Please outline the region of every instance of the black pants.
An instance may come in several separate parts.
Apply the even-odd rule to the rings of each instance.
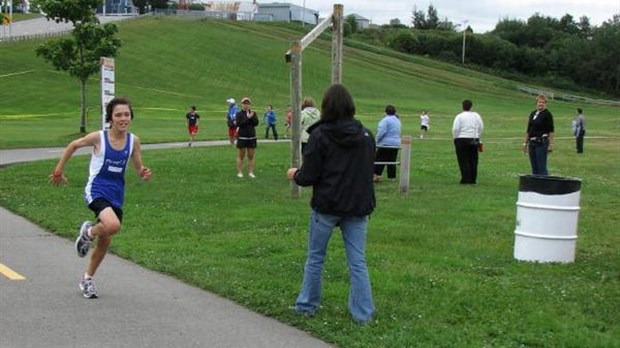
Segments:
[[[265,132],[265,138],[268,139],[269,137],[269,130],[271,127],[275,140],[278,140],[278,135],[275,124],[269,124],[271,125],[267,125]]]
[[[477,179],[478,153],[478,146],[473,144],[475,139],[471,138],[456,138],[454,142],[457,159],[461,175],[461,184],[475,184]]]
[[[584,138],[586,131],[582,129],[576,138],[576,147],[577,153],[583,153],[583,150]]]
[[[397,158],[399,148],[377,148],[376,157],[376,162],[395,162]],[[387,177],[390,179],[396,179],[396,164],[388,164],[387,167]],[[375,166],[374,174],[381,176],[386,165],[380,164]]]

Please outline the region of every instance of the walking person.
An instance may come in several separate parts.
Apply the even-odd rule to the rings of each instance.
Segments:
[[[368,219],[375,206],[375,199],[373,179],[375,145],[373,134],[354,118],[355,108],[352,96],[344,86],[335,83],[326,91],[321,106],[321,119],[309,128],[310,137],[304,153],[304,161],[301,168],[290,168],[287,172],[288,179],[301,186],[312,186],[311,211],[309,230],[307,256],[301,290],[296,300],[295,311],[304,315],[314,315],[320,307],[322,286],[322,271],[328,245],[334,229],[338,226],[342,232],[350,281],[348,308],[353,320],[359,323],[370,323],[375,312],[365,255]]]
[[[271,104],[266,107],[266,111],[264,115],[264,119],[266,124],[265,137],[265,139],[269,139],[269,130],[271,129],[275,140],[277,141],[278,139],[278,134],[276,128],[276,121],[277,123],[276,115]]]
[[[577,114],[575,120],[575,127],[574,134],[576,138],[576,149],[577,153],[583,153],[584,137],[586,132],[585,125],[585,117],[581,108],[577,108]]]
[[[248,165],[248,177],[255,178],[254,170],[255,166],[255,150],[257,146],[256,132],[255,129],[259,122],[256,113],[250,109],[251,100],[245,96],[242,100],[242,110],[238,112],[235,118],[235,123],[238,128],[237,145],[238,152],[237,157],[237,177],[242,178],[243,174],[242,168],[244,159],[247,151]]]
[[[473,104],[471,100],[463,100],[462,105],[463,111],[455,116],[452,130],[456,155],[461,175],[460,184],[476,184],[477,180],[477,171],[479,155],[480,142],[479,138],[483,131],[484,125],[481,117],[477,112],[471,111]]]
[[[421,123],[420,130],[420,139],[423,139],[424,137],[427,133],[430,127],[430,118],[426,110],[422,110],[422,114],[420,116],[420,125]]]
[[[302,103],[302,108],[300,116],[301,118],[301,126],[302,130],[301,135],[301,147],[302,155],[304,149],[308,143],[309,137],[308,129],[314,124],[319,121],[320,117],[320,111],[315,107],[315,103],[314,99],[310,97],[305,97]]]
[[[536,110],[532,111],[528,118],[527,129],[524,137],[523,148],[523,153],[528,153],[532,170],[532,174],[537,175],[548,175],[547,162],[548,153],[553,151],[554,133],[554,125],[552,113],[547,109],[547,98],[543,95],[539,95],[536,99]]]
[[[378,124],[378,129],[376,138],[377,148],[375,162],[396,162],[397,156],[401,141],[401,123],[396,113],[396,108],[392,105],[387,105],[385,109],[385,114]],[[385,163],[375,164],[374,171],[374,182],[380,182],[382,177],[383,171],[386,165]],[[396,164],[387,164],[387,176],[389,180],[394,180],[396,177]]]
[[[290,138],[291,136],[290,132],[291,133],[293,118],[293,111],[292,106],[289,105],[286,110],[285,117],[285,138]]]
[[[196,108],[195,106],[191,106],[189,111],[186,115],[186,120],[190,138],[188,146],[190,148],[195,140],[196,135],[198,131],[198,126],[200,118],[200,117],[196,112]]]
[[[92,132],[81,138],[73,141],[68,145],[50,177],[50,182],[54,185],[67,184],[67,178],[62,174],[65,166],[76,150],[83,147],[92,146],[93,150],[90,163],[90,174],[85,189],[85,199],[89,207],[95,214],[96,222],[85,221],[81,226],[75,245],[78,256],[83,257],[87,255],[93,240],[97,241],[85,273],[79,283],[79,287],[85,298],[98,298],[98,293],[93,280],[97,270],[104,258],[113,236],[120,231],[123,217],[123,207],[125,184],[124,177],[129,161],[142,179],[148,181],[151,177],[151,170],[143,165],[141,155],[139,138],[128,131],[129,127],[134,116],[129,99],[123,98],[113,98],[106,107],[106,121],[111,125],[109,130]]]
[[[235,103],[235,99],[230,97],[227,101],[228,107],[228,111],[226,117],[227,124],[228,130],[228,136],[231,146],[235,147],[234,146],[237,135],[237,125],[235,124],[235,120],[236,116],[240,109]]]

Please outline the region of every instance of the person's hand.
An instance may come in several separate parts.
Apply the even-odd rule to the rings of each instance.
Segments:
[[[298,168],[292,167],[294,168],[289,168],[286,173],[286,175],[289,180],[293,180],[297,171],[298,171]]]
[[[145,181],[149,181],[150,180],[152,175],[152,171],[148,168],[146,167],[142,167],[140,170],[140,175],[141,179]]]
[[[67,183],[67,179],[62,172],[58,171],[54,171],[53,173],[49,175],[49,181],[53,186],[66,185]]]
[[[553,152],[553,143],[549,143],[547,149],[548,152]]]
[[[523,150],[522,148],[523,153],[528,153],[528,145],[526,141],[524,144],[523,142]]]

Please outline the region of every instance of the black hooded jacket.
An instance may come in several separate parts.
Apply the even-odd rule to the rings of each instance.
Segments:
[[[358,121],[354,119],[345,119],[332,122],[319,121],[309,128],[310,137],[303,153],[303,164],[294,177],[295,182],[301,186],[313,186],[313,193],[311,201],[311,207],[320,213],[339,216],[362,216],[369,215],[374,209],[376,203],[373,184],[375,152],[375,142],[373,134]]]

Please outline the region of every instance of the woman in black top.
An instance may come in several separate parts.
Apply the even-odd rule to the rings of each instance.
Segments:
[[[237,113],[234,122],[238,129],[237,144],[238,151],[237,162],[238,177],[243,177],[242,167],[246,151],[247,151],[248,161],[248,174],[251,178],[255,178],[254,169],[255,163],[254,158],[257,142],[255,128],[259,122],[256,113],[250,109],[251,102],[249,98],[246,97],[242,99],[242,110]]]
[[[523,147],[523,151],[529,154],[530,161],[533,175],[548,175],[547,164],[547,157],[548,153],[553,151],[554,133],[553,115],[547,109],[547,98],[543,95],[539,95],[536,100],[537,109],[532,112],[529,116],[527,128],[524,139]]]

